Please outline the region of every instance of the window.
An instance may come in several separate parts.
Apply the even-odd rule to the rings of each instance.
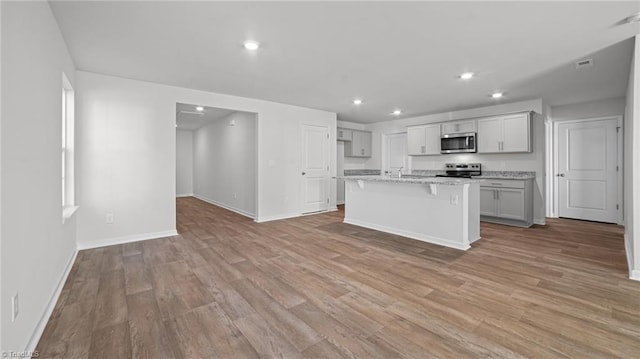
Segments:
[[[62,75],[62,101],[61,136],[61,169],[62,179],[61,183],[63,224],[66,219],[71,217],[78,207],[75,205],[74,190],[74,124],[74,92],[70,82],[64,73]]]

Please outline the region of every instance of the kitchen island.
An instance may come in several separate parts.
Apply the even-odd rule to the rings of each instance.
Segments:
[[[473,242],[480,238],[480,195],[479,184],[482,180],[427,177],[426,178],[377,176],[345,176],[345,215],[344,222],[355,225],[466,251]]]

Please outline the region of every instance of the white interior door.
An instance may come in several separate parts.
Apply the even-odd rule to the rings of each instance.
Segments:
[[[302,207],[302,213],[308,213],[328,210],[329,206],[329,135],[329,128],[325,126],[311,125],[302,125],[302,198],[303,202]]]
[[[618,162],[618,137],[617,132],[618,120],[614,118],[592,121],[584,121],[558,124],[558,171],[556,175],[558,180],[558,204],[559,216],[570,218],[616,223],[619,217],[617,168]]]
[[[395,174],[402,168],[406,169],[407,167],[408,154],[407,149],[407,133],[400,133],[394,134],[385,135],[385,167],[383,171]]]

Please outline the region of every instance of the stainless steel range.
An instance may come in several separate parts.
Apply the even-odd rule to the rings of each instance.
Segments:
[[[470,178],[473,176],[481,176],[481,163],[446,163],[445,166],[446,174],[442,175],[435,175],[438,177],[447,177],[466,178]]]

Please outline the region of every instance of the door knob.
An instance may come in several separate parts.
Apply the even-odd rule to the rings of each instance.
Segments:
[[[306,175],[306,172],[303,172],[300,174],[305,175]]]
[[[558,177],[562,177],[566,176],[562,173],[557,174]]]

